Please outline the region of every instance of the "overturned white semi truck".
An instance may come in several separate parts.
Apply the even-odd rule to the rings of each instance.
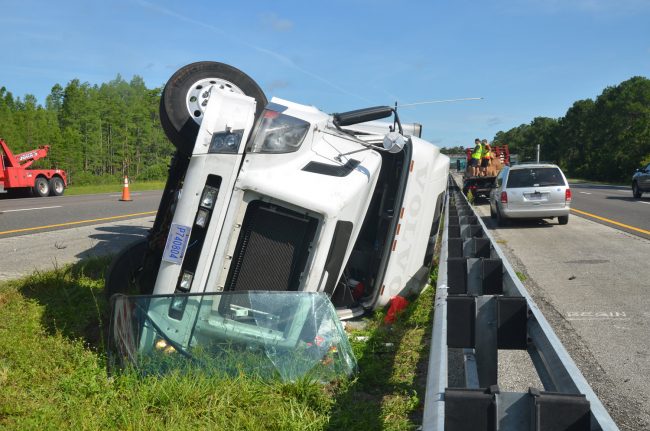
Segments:
[[[178,298],[170,302],[167,318],[182,319],[187,302],[185,294],[254,291],[279,292],[322,292],[330,298],[340,318],[350,318],[387,303],[392,297],[410,289],[416,290],[426,284],[447,183],[449,160],[436,146],[420,138],[422,128],[417,124],[401,124],[394,108],[383,106],[330,115],[313,107],[274,98],[269,103],[259,86],[243,72],[222,63],[200,62],[183,67],[171,77],[162,94],[160,115],[164,130],[177,148],[156,219],[147,238],[128,247],[114,259],[106,278],[107,293],[169,295]],[[239,303],[236,314],[250,316],[257,312]],[[393,122],[376,121],[393,116]]]

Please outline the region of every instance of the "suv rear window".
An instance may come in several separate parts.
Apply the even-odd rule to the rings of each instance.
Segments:
[[[509,172],[506,188],[540,187],[547,186],[566,186],[562,174],[558,168],[526,168],[524,169],[514,169]]]

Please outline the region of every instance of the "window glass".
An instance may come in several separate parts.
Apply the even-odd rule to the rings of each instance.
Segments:
[[[559,169],[557,168],[525,168],[521,169],[511,170],[508,178],[507,187],[510,188],[536,187],[553,186],[564,186],[566,185]]]
[[[496,186],[499,187],[501,186],[503,181],[504,171],[502,170],[499,174],[496,179]]]

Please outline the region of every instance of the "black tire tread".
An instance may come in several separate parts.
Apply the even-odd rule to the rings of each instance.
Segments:
[[[173,74],[166,84],[161,95],[160,110],[160,118],[162,127],[170,141],[183,153],[187,155],[191,154],[199,130],[199,126],[186,110],[185,97],[191,85],[198,80],[209,78],[218,78],[226,80],[239,88],[247,95],[256,99],[257,103],[256,110],[256,120],[268,102],[265,94],[256,82],[243,72],[227,64],[209,61],[202,61],[186,65]]]
[[[61,189],[63,190],[59,193],[55,190],[57,190],[57,184],[61,184],[62,185],[64,184],[62,179],[58,176],[54,176],[50,179],[49,183],[50,189],[50,195],[55,196],[60,196],[64,194],[64,188]]]
[[[146,253],[148,249],[148,243],[147,239],[143,238],[129,244],[113,258],[105,276],[105,291],[106,299],[109,300],[113,294],[119,293],[126,294],[132,294],[151,293],[140,291],[135,282],[138,274],[143,266]]]

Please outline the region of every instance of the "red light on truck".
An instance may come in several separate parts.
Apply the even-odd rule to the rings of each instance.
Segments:
[[[503,191],[502,190],[500,197],[500,202],[503,203],[508,203],[508,201],[507,192]]]
[[[568,187],[565,191],[565,202],[570,203],[572,199],[572,194],[570,189]]]

